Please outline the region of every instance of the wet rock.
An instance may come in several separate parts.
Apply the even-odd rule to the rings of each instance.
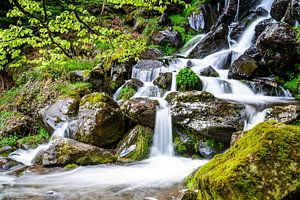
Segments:
[[[73,126],[75,127],[71,134],[71,138],[75,139],[81,142],[94,145],[100,147],[106,147],[112,145],[116,143],[123,137],[124,131],[124,118],[117,103],[105,93],[92,93],[83,97],[80,104],[78,115],[78,119]]]
[[[281,105],[283,106],[275,105],[277,106],[272,106],[272,107],[267,109],[265,120],[275,120],[281,123],[289,123],[300,119],[300,105]]]
[[[117,155],[120,161],[135,161],[145,159],[149,155],[152,142],[152,138],[154,133],[152,129],[138,125],[137,125],[125,135],[125,136],[119,143],[116,151],[116,155]]]
[[[136,124],[140,124],[140,125],[152,128],[154,128],[155,124],[156,108],[159,104],[156,100],[152,100],[145,98],[133,98],[135,99],[131,99],[121,102],[120,107],[121,110],[129,120]]]
[[[200,73],[201,76],[214,77],[218,77],[219,75],[215,69],[212,67],[210,66],[206,68],[202,71]]]
[[[238,130],[241,130],[243,126],[243,122],[242,115],[243,106],[233,103],[226,102],[222,100],[216,98],[211,94],[207,92],[193,91],[189,91],[191,92],[177,93],[171,98],[168,98],[171,109],[172,118],[174,125],[184,132],[190,132],[188,133],[200,137],[207,137],[215,139],[219,141],[229,142],[231,138],[232,133]]]
[[[242,55],[235,61],[229,69],[228,77],[230,78],[237,79],[249,79],[258,76],[260,76],[260,73],[258,73],[259,69],[258,63],[253,59],[245,55]]]
[[[163,62],[156,60],[142,60],[138,62],[134,67],[138,69],[147,70],[149,70],[162,67],[163,66]]]
[[[296,35],[294,30],[287,25],[281,24],[273,24],[270,26],[268,26],[258,38],[256,44],[257,47],[260,53],[263,57],[266,64],[271,72],[276,75],[282,75],[282,72],[287,70],[289,66],[290,67],[294,65],[296,57],[297,52],[298,44],[296,40]]]
[[[24,135],[28,130],[31,125],[30,125],[32,122],[30,117],[26,116],[21,113],[17,112],[10,112],[2,111],[4,112],[0,112],[0,139],[2,135],[2,137],[4,137],[15,134],[22,135]]]
[[[206,142],[201,141],[200,143],[199,141],[199,151],[202,156],[207,159],[211,159],[217,152],[215,149],[205,143]]]
[[[0,156],[0,172],[4,172],[10,170],[12,168],[17,167],[15,166],[19,165],[19,163],[9,158],[4,157]]]
[[[209,32],[197,45],[191,52],[189,56],[189,58],[203,58],[208,55],[216,52],[222,49],[230,48],[227,40],[228,31],[228,27],[224,24],[217,27],[216,30]]]
[[[116,161],[116,158],[113,153],[109,150],[98,148],[98,147],[79,142],[75,140],[67,138],[56,137],[52,142],[49,148],[44,152],[42,160],[42,164],[45,166],[60,166],[70,164],[86,165],[111,163]]]
[[[153,84],[159,87],[164,90],[170,90],[172,82],[172,73],[170,72],[166,72],[168,73],[161,73],[153,82]]]
[[[236,56],[234,56],[235,53],[231,51],[229,52],[227,52],[220,56],[220,59],[218,63],[215,67],[218,69],[229,69],[229,66],[230,68],[232,62],[232,58]]]
[[[299,156],[300,130],[299,126],[290,126],[273,122],[265,122],[258,125],[246,133],[239,141],[223,154],[216,156],[210,161],[199,169],[196,173],[195,177],[191,179],[189,183],[190,189],[198,189],[197,199],[282,199],[291,193],[297,190],[300,179],[298,170],[300,166],[299,161]]]
[[[286,90],[277,83],[272,80],[266,79],[264,79],[260,78],[262,79],[253,79],[250,81],[245,81],[245,82],[256,94],[260,94],[268,96],[288,96],[288,91]]]
[[[144,84],[143,83],[143,82],[137,79],[131,79],[127,81],[125,85],[126,86],[134,88],[136,90],[138,90],[141,86],[142,88]]]
[[[42,119],[44,124],[49,131],[49,132],[53,132],[56,128],[58,124],[68,121],[72,118],[76,116],[78,112],[80,99],[79,97],[64,97],[66,98],[59,99],[52,105],[46,107],[39,111],[39,115],[40,115]]]
[[[111,78],[112,80],[116,85],[114,89],[118,88],[125,83],[125,81],[131,78],[131,71],[133,63],[132,61],[128,61],[128,62],[121,63],[117,62],[114,63],[111,68]]]
[[[254,44],[257,40],[257,39],[266,28],[267,27],[272,25],[273,23],[273,19],[271,18],[267,19],[266,19],[258,23],[255,28],[254,41],[253,40]]]
[[[275,0],[272,5],[270,13],[272,17],[273,18],[278,21],[282,21],[281,20],[284,16],[285,14],[290,0]]]
[[[154,59],[162,58],[163,56],[163,54],[159,49],[155,48],[148,48],[144,50],[141,54],[141,59],[156,60]]]
[[[300,4],[299,0],[290,0],[290,1],[287,8],[286,12],[284,16],[284,21],[291,25],[292,26],[293,26],[300,22]]]
[[[262,57],[259,52],[256,46],[254,45],[251,46],[251,47],[244,52],[244,55],[249,57],[253,59],[259,63],[260,65],[262,58]]]
[[[172,31],[167,29],[167,30],[160,31],[156,31],[151,35],[151,39],[154,44],[159,45],[163,45],[161,44],[165,43],[169,44],[168,43],[172,46],[176,48],[180,47],[181,43],[181,37],[177,31]]]
[[[205,4],[201,5],[201,13],[203,14],[204,18],[204,31],[207,32],[211,30],[211,29],[214,25],[218,17],[216,11],[216,10],[212,4]]]

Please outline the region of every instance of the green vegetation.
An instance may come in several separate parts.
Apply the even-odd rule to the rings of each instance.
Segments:
[[[126,87],[122,88],[122,90],[121,90],[117,99],[119,100],[123,99],[121,100],[125,100],[131,98],[137,91],[133,88],[128,86],[124,86]]]
[[[7,137],[2,137],[2,139],[0,135],[0,148],[1,148],[8,145],[10,146],[14,146],[16,145],[18,140],[18,136],[16,134],[12,135],[11,135]]]
[[[269,199],[281,199],[293,191],[300,187],[299,167],[300,133],[300,127],[277,123],[272,121],[259,124],[249,131],[226,152],[215,156],[212,160],[198,170],[195,176],[188,184],[191,189],[199,188],[198,199],[260,199],[264,198]]]
[[[288,80],[284,83],[284,87],[286,88],[294,94],[296,98],[300,99],[300,64],[296,64],[295,67],[295,72],[288,72]]]
[[[197,89],[200,82],[200,80],[198,76],[189,68],[184,68],[180,70],[176,76],[176,84],[179,91],[186,91],[190,90]]]
[[[209,138],[205,140],[205,144],[210,147],[211,147],[219,152],[223,150],[224,150],[225,145],[223,143],[212,138]]]
[[[14,112],[2,111],[0,113],[0,129],[4,128],[6,121],[15,115],[15,114]]]

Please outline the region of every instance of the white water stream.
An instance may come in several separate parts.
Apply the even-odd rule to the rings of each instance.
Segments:
[[[256,25],[268,17],[261,17],[253,22],[245,31],[239,40],[228,49],[217,52],[202,59],[178,59],[171,61],[168,68],[164,67],[151,70],[144,70],[133,67],[132,73],[132,77],[143,81],[144,86],[138,90],[134,97],[141,97],[150,98],[158,100],[160,105],[157,109],[155,128],[155,133],[151,150],[151,155],[149,159],[131,164],[123,165],[103,165],[88,167],[80,167],[74,170],[67,172],[43,174],[38,174],[33,172],[27,171],[21,177],[9,176],[0,173],[0,189],[4,188],[5,193],[0,193],[0,199],[4,197],[15,197],[12,195],[20,193],[29,194],[31,193],[42,196],[48,195],[60,198],[74,197],[84,195],[97,194],[96,196],[92,196],[91,199],[119,199],[113,195],[121,193],[122,199],[133,199],[132,194],[143,188],[150,188],[169,187],[180,182],[195,169],[208,161],[206,160],[195,160],[184,158],[174,156],[174,151],[172,139],[172,120],[169,106],[165,100],[161,89],[153,85],[152,81],[162,72],[172,72],[172,83],[170,91],[176,91],[176,73],[182,68],[186,67],[188,60],[193,64],[192,70],[197,73],[210,66],[216,69],[220,77],[215,78],[199,76],[203,84],[203,90],[210,92],[219,98],[226,100],[244,104],[246,113],[244,130],[248,130],[258,123],[264,121],[265,116],[264,105],[271,103],[285,102],[293,99],[288,92],[283,97],[263,96],[261,93],[257,94],[248,86],[237,80],[232,80],[227,78],[228,71],[221,68],[225,58],[232,52],[232,62],[247,49],[252,45],[251,41],[254,34],[254,29]],[[31,164],[37,156],[51,144],[51,139],[48,145],[40,145],[37,149],[28,151],[19,150],[10,156],[12,158],[27,165]],[[186,57],[201,40],[204,36],[199,34],[188,44],[180,55]],[[64,136],[63,134],[68,127],[67,122],[61,127],[54,132],[53,136]],[[263,6],[269,11],[273,0],[263,0],[259,6]],[[151,199],[155,196],[152,191],[149,198],[142,194],[134,199]],[[121,89],[120,87],[114,96],[115,101]],[[225,0],[225,5],[229,5],[229,1]],[[132,191],[128,197],[126,197],[128,191]],[[237,12],[236,18],[239,17]]]

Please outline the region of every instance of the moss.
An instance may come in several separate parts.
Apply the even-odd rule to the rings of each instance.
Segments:
[[[129,86],[125,86],[125,87],[121,89],[120,94],[119,92],[118,100],[122,100],[120,99],[125,100],[131,98],[137,91],[133,88]]]
[[[251,130],[245,133],[243,137],[225,153],[221,155],[217,155],[209,162],[205,165],[201,167],[189,184],[191,189],[199,188],[198,199],[281,199],[293,191],[300,187],[299,163],[300,137],[300,127],[282,124],[271,121],[259,124]]]
[[[74,169],[78,167],[78,165],[73,163],[74,164],[69,164],[64,167],[64,169],[70,170]]]
[[[214,149],[218,152],[222,151],[222,149],[223,151],[225,146],[223,142],[219,141],[215,140],[217,139],[212,138],[208,138],[205,140],[205,144],[210,147]]]
[[[114,105],[115,103],[112,98],[105,93],[93,92],[95,93],[88,94],[86,95],[81,99],[80,106],[82,106],[87,103],[91,104],[89,105],[94,105],[100,102],[113,102]]]
[[[190,90],[197,89],[200,83],[200,80],[198,76],[189,68],[184,68],[180,70],[176,76],[176,84],[179,91],[186,91]]]

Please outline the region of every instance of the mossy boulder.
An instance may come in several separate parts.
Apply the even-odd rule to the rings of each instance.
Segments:
[[[226,152],[224,154],[215,156],[212,160],[198,170],[194,178],[190,180],[189,185],[190,189],[198,189],[198,194],[197,199],[274,199],[282,199],[294,191],[299,190],[300,184],[300,174],[299,170],[300,166],[300,127],[281,124],[273,121],[269,121],[260,124],[249,131]]]
[[[90,145],[82,143],[72,139],[66,138],[56,137],[52,142],[51,146],[44,152],[42,160],[42,164],[45,166],[62,166],[70,164],[86,165],[111,163],[116,161],[116,158],[111,150],[102,149],[95,146]]]
[[[122,102],[120,105],[121,110],[129,120],[131,122],[134,124],[139,124],[143,126],[154,128],[155,123],[156,109],[156,108],[159,104],[157,100],[153,100],[146,98],[134,98]]]
[[[196,73],[191,69],[187,67],[181,69],[176,76],[176,85],[178,90],[181,91],[199,90],[203,89],[202,88],[202,83]]]
[[[32,122],[31,118],[21,113],[17,112],[5,111],[1,111],[0,114],[0,141],[2,137],[4,137],[15,134],[24,135],[28,130],[32,123]]]
[[[161,73],[153,82],[153,84],[159,87],[164,90],[170,90],[172,82],[172,74],[171,72],[167,72],[165,73]]]
[[[39,115],[40,115],[46,128],[51,132],[52,132],[56,129],[57,125],[63,122],[70,120],[71,118],[76,116],[78,112],[80,100],[79,96],[71,96],[69,97],[59,98],[55,103],[51,105],[46,107],[39,111]]]
[[[242,130],[244,122],[243,117],[243,112],[244,108],[242,105],[234,103],[224,101],[215,97],[210,93],[203,91],[191,91],[187,92],[174,93],[170,95],[172,96],[166,98],[169,102],[171,109],[172,119],[175,126],[180,130],[191,136],[202,139],[203,137],[207,138],[211,138],[228,143],[229,144],[231,137],[232,133],[239,130]]]
[[[229,69],[229,75],[228,73],[229,78],[240,79],[248,79],[252,78],[256,76],[260,76],[261,75],[259,72],[259,66],[257,62],[257,61],[250,57],[245,55],[242,55],[235,61],[234,62]]]
[[[153,135],[154,133],[152,129],[138,125],[133,128],[133,129],[129,131],[123,139],[119,142],[117,150],[117,155],[120,161],[135,161],[145,159],[149,155],[152,142]]]
[[[122,114],[118,105],[112,98],[105,93],[99,93],[95,92],[97,93],[92,93],[85,96],[81,99],[78,115],[78,120],[72,124],[72,131],[71,138],[75,139],[81,142],[94,145],[100,147],[108,147],[112,145],[116,144],[120,141],[123,136],[124,132],[124,127],[125,123],[123,114]]]

